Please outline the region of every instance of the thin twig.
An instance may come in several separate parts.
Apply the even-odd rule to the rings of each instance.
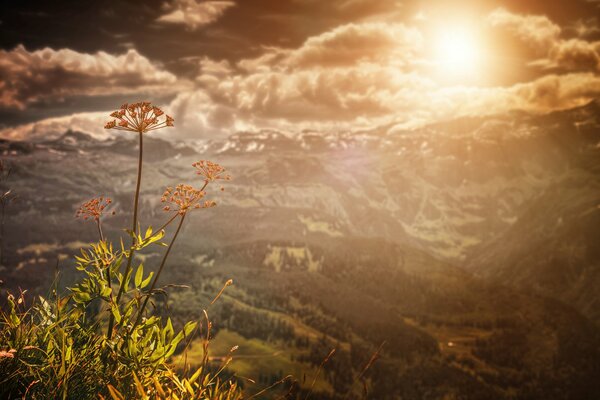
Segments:
[[[291,378],[292,378],[292,375],[287,375],[287,376],[281,379],[268,387],[265,388],[251,396],[245,399],[245,400],[249,400],[255,398],[260,395],[261,395],[274,387],[282,383]]]
[[[312,392],[313,389],[317,379],[320,372],[323,367],[335,353],[336,349],[334,347],[321,363],[318,368],[316,372],[308,392],[304,400],[308,400],[309,397]]]
[[[373,364],[378,358],[382,349],[385,344],[385,341],[381,343],[381,344],[377,349],[372,355],[359,374],[355,379],[351,385],[345,397],[343,398],[348,398],[348,397],[351,393],[353,388],[356,383],[357,382],[361,380],[364,375],[367,371]]]

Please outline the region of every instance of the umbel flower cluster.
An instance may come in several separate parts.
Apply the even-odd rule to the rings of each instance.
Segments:
[[[228,175],[222,175],[226,172],[224,168],[218,164],[209,161],[203,160],[194,163],[191,165],[197,169],[197,174],[203,176],[206,184],[213,181],[220,180],[231,180],[231,177]]]
[[[104,211],[112,202],[112,198],[96,197],[98,198],[93,198],[82,204],[76,213],[76,217],[85,220],[91,219],[95,221],[99,221],[102,216]],[[112,213],[114,216],[114,211]]]
[[[115,119],[105,123],[105,129],[112,129],[129,131],[143,133],[159,129],[165,127],[170,127],[174,126],[174,119],[168,115],[164,114],[162,110],[148,102],[139,102],[130,104],[125,103],[120,108],[109,115]]]
[[[167,187],[161,199],[161,203],[167,203],[162,210],[167,211],[175,211],[181,215],[185,214],[192,209],[209,208],[215,206],[217,202],[208,200],[201,202],[205,195],[204,191],[196,189],[189,185],[183,184],[178,184],[175,188]]]

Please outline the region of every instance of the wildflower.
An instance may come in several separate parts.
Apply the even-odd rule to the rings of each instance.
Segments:
[[[167,211],[175,211],[181,215],[186,214],[189,210],[194,209],[207,208],[215,206],[216,202],[208,200],[203,202],[200,201],[205,197],[205,192],[194,188],[191,185],[180,184],[175,187],[167,187],[161,199],[161,203],[166,203],[162,210]]]
[[[197,169],[197,174],[204,177],[206,183],[217,180],[229,180],[232,178],[228,175],[224,175],[225,169],[220,165],[209,161],[203,160],[194,163],[191,165]]]
[[[106,123],[105,129],[111,129],[124,130],[134,132],[145,133],[154,130],[169,126],[174,126],[174,119],[166,114],[159,108],[153,105],[149,102],[140,102],[130,104],[124,103],[119,110],[114,111],[110,115],[114,119]],[[164,119],[158,119],[164,115]]]
[[[98,222],[103,214],[105,208],[109,206],[112,202],[111,198],[97,197],[89,200],[81,205],[76,214],[77,218],[82,218],[85,220],[92,219]],[[114,211],[112,213],[114,216]]]

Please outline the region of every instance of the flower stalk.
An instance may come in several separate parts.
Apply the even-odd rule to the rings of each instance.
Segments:
[[[105,129],[113,129],[134,132],[138,133],[139,141],[138,163],[136,187],[134,199],[134,207],[132,225],[132,240],[126,266],[124,273],[125,280],[131,272],[133,259],[135,252],[136,238],[138,230],[138,220],[139,198],[141,185],[143,161],[143,137],[145,133],[166,127],[170,127],[174,126],[174,119],[163,112],[160,108],[153,106],[148,102],[140,102],[131,104],[123,104],[120,109],[110,114],[114,119],[106,123]],[[112,313],[109,318],[108,331],[108,340],[112,338],[115,320]],[[119,303],[124,291],[125,285],[121,283],[116,298],[117,305]],[[164,114],[164,120],[160,120]]]
[[[137,180],[134,201],[134,208],[132,226],[132,239],[130,249],[127,260],[127,263],[124,274],[125,279],[131,271],[133,258],[135,251],[135,239],[137,232],[138,222],[137,224],[139,200],[139,196],[141,184],[143,161],[143,133],[139,131],[139,146],[138,161]],[[111,340],[114,326],[114,317],[111,313],[109,320],[107,336],[109,340]],[[124,291],[125,285],[121,284],[116,297],[116,303],[119,303]]]

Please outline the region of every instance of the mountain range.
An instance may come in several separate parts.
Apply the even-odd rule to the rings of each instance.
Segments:
[[[163,283],[185,283],[191,287],[176,289],[167,302],[183,319],[196,316],[228,277],[237,282],[211,312],[215,319],[217,349],[233,342],[265,357],[259,381],[275,381],[282,370],[313,371],[333,346],[340,350],[317,386],[324,399],[355,390],[351,378],[380,343],[384,342],[383,355],[369,376],[372,398],[598,398],[600,390],[596,377],[600,374],[600,244],[600,103],[596,101],[578,108],[540,115],[516,112],[490,117],[462,118],[408,130],[391,125],[359,132],[238,132],[226,138],[191,142],[177,142],[146,136],[141,214],[143,224],[159,225],[165,218],[159,199],[165,187],[181,183],[201,185],[190,163],[205,158],[224,165],[234,178],[212,193],[219,206],[196,214],[184,228],[172,266]],[[106,220],[107,233],[117,238],[129,221],[137,158],[136,137],[125,135],[99,139],[85,133],[71,131],[27,141],[0,140],[0,154],[14,168],[9,185],[18,198],[7,207],[5,265],[0,267],[6,287],[23,286],[43,292],[58,265],[67,281],[73,277],[68,256],[94,238],[94,227],[73,219],[77,206],[96,194],[113,197],[116,214]],[[243,355],[231,365],[234,372],[253,373]],[[144,257],[148,265],[155,263],[161,249]]]

